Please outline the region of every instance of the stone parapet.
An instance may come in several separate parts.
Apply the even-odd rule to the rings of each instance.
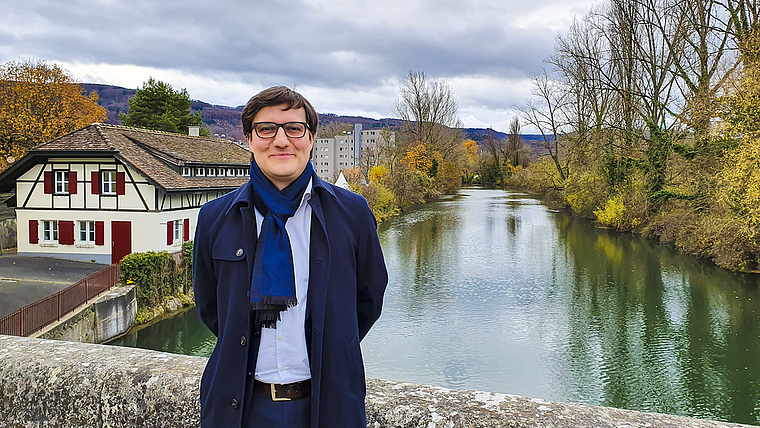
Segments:
[[[148,427],[197,427],[199,419],[199,382],[207,359],[138,349],[8,336],[0,336],[0,428],[55,427],[111,427],[115,428]],[[457,391],[441,388],[374,379],[369,379],[367,386],[367,415],[369,428],[411,427],[441,428],[456,427],[592,428],[615,427],[641,428],[645,427],[714,428],[740,427],[745,425],[709,421],[576,404],[556,403],[502,394],[468,391]]]

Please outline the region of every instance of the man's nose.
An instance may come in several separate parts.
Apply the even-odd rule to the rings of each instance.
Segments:
[[[290,142],[287,136],[286,136],[284,127],[278,127],[278,128],[274,137],[273,138],[273,143],[277,146],[282,147],[287,146]]]

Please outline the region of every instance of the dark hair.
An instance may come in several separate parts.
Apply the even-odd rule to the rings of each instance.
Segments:
[[[252,97],[246,105],[241,115],[241,119],[243,127],[244,135],[248,138],[252,138],[252,126],[253,120],[257,113],[263,108],[273,106],[284,105],[288,106],[286,110],[304,108],[305,115],[308,128],[312,135],[316,135],[318,124],[318,116],[315,110],[308,100],[300,94],[284,86],[275,86],[264,90]]]

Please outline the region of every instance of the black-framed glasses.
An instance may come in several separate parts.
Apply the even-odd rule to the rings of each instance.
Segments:
[[[308,127],[307,122],[288,122],[284,123],[266,122],[255,122],[252,124],[255,132],[258,137],[263,139],[276,137],[275,136],[281,126],[288,138],[303,138]]]

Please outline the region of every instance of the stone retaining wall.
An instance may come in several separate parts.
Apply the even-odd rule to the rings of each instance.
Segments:
[[[17,235],[16,218],[10,219],[0,219],[0,248],[4,249],[17,247]]]
[[[6,336],[0,336],[0,428],[55,427],[161,427],[174,428],[198,426],[199,414],[198,398],[200,377],[206,362],[206,358],[175,355],[138,349]],[[555,403],[508,395],[480,392],[462,391],[382,380],[370,379],[367,386],[368,428],[413,427],[440,428],[467,427],[498,427],[587,428],[622,427],[699,428],[738,427],[742,425],[574,404]]]

